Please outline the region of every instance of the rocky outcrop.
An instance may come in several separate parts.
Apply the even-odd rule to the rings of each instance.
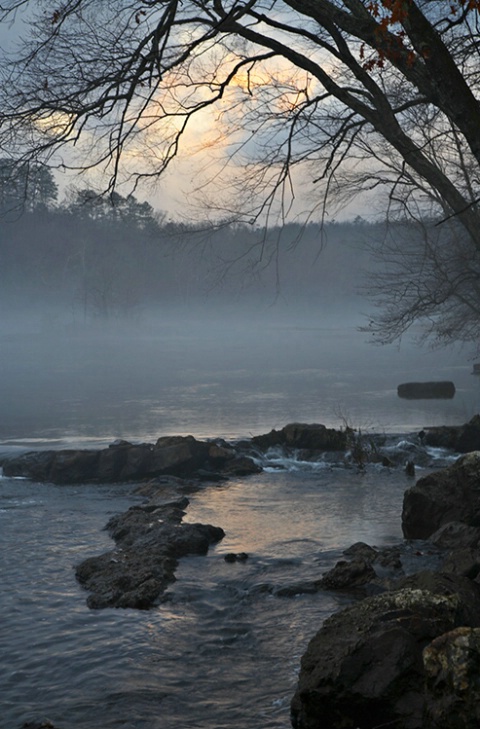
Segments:
[[[460,522],[472,527],[480,526],[480,451],[475,451],[460,458],[451,466],[421,478],[404,495],[402,515],[402,527],[404,536],[409,539],[427,539],[443,525],[452,522]]]
[[[432,447],[447,448],[459,453],[467,453],[476,450],[480,450],[480,415],[476,414],[470,421],[463,425],[459,426],[447,426],[429,427],[424,430],[424,440],[425,444]]]
[[[480,620],[480,589],[466,578],[429,573],[408,577],[397,590],[366,598],[327,619],[318,633],[311,641],[302,659],[298,685],[291,707],[292,726],[296,729],[342,729],[346,727],[360,727],[364,729],[391,725],[398,729],[432,729],[437,726],[424,720],[431,715],[435,686],[440,685],[432,667],[432,658],[425,666],[424,651],[435,639],[459,627],[479,628]]]
[[[29,452],[14,458],[7,459],[3,464],[4,476],[22,476],[37,481],[61,484],[90,483],[104,483],[147,480],[163,474],[171,474],[185,477],[197,475],[204,478],[212,477],[213,481],[219,473],[226,476],[256,473],[261,470],[251,459],[239,454],[230,446],[196,440],[193,436],[160,437],[155,444],[133,444],[123,441],[115,443],[105,449],[91,450],[84,449]]]
[[[174,581],[178,559],[189,554],[205,554],[211,544],[219,541],[225,535],[221,528],[209,525],[181,523],[189,500],[185,497],[164,503],[155,498],[144,505],[131,507],[126,513],[111,518],[106,527],[117,548],[98,556],[88,558],[76,567],[76,576],[80,584],[91,593],[87,600],[88,607],[96,609],[110,607],[146,609],[154,605],[169,584]]]
[[[328,451],[344,451],[347,446],[347,433],[341,430],[331,429],[321,424],[309,424],[293,423],[287,425],[280,430],[273,430],[267,434],[252,437],[251,442],[253,445],[264,451],[277,446],[281,446],[287,449],[298,450],[307,450],[315,452]]]
[[[328,619],[311,642],[303,658],[297,691],[292,702],[292,723],[295,729],[344,729],[350,727],[365,729],[391,725],[398,729],[475,729],[479,724],[480,674],[480,452],[475,451],[465,455],[448,467],[419,479],[405,494],[402,517],[404,536],[411,540],[428,539],[426,552],[440,562],[440,571],[424,571],[402,577],[404,553],[400,548],[382,556],[389,575],[381,570],[381,551],[359,542],[344,552],[350,560],[341,560],[317,583],[319,587],[345,591],[351,595],[371,595]],[[372,597],[373,588],[384,591]],[[414,548],[418,542],[404,542]]]

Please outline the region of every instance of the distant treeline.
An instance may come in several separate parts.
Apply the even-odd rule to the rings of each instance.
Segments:
[[[104,198],[87,189],[72,192],[68,200],[58,203],[56,189],[48,173],[41,169],[42,180],[35,179],[23,188],[12,188],[6,179],[0,179],[0,299],[4,306],[24,308],[47,304],[68,308],[76,318],[132,316],[151,305],[174,304],[194,305],[199,299],[232,304],[240,302],[267,307],[278,298],[289,304],[303,303],[311,307],[342,304],[353,301],[363,281],[363,272],[376,264],[369,251],[370,243],[384,234],[383,224],[369,224],[360,219],[347,223],[292,225],[265,230],[246,225],[228,224],[212,226],[169,222],[147,203],[139,202],[134,196]]]

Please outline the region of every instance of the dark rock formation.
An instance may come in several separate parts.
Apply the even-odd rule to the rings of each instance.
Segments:
[[[448,572],[467,577],[478,582],[480,573],[480,548],[467,548],[452,549],[446,556],[441,566],[443,572],[448,573]]]
[[[453,548],[476,547],[480,542],[480,527],[476,526],[469,526],[464,523],[455,521],[444,524],[435,532],[430,536],[429,541],[436,546],[446,549]]]
[[[449,522],[462,522],[469,526],[480,526],[480,452],[476,451],[463,456],[451,466],[421,478],[404,495],[402,518],[402,527],[404,536],[409,539],[427,539],[441,526]]]
[[[194,476],[200,471],[211,474],[213,481],[219,472],[231,475],[242,475],[257,473],[261,470],[251,459],[237,454],[233,448],[196,440],[193,436],[175,436],[159,438],[155,445],[149,444],[135,445],[121,440],[105,449],[93,450],[76,450],[42,451],[28,453],[6,460],[3,465],[4,475],[9,476],[23,476],[37,481],[64,484],[92,482],[108,483],[150,479],[163,474],[171,474],[181,476]]]
[[[190,554],[205,554],[211,544],[223,539],[224,533],[221,528],[208,525],[181,523],[189,500],[184,497],[172,502],[160,503],[154,500],[142,506],[133,506],[126,513],[111,518],[106,528],[116,543],[116,549],[101,555],[84,560],[76,569],[76,576],[81,585],[92,593],[86,601],[90,608],[116,607],[146,609],[152,606],[170,583],[174,581],[174,574],[180,557]]]
[[[468,625],[474,627],[480,627],[480,586],[471,580],[461,576],[429,570],[423,570],[397,580],[395,586],[396,590],[408,589],[417,590],[455,599],[456,603],[456,625]]]
[[[441,572],[425,571],[402,577],[403,549],[378,550],[359,542],[344,552],[352,561],[341,560],[319,583],[321,587],[371,595],[373,586],[388,591],[366,598],[330,618],[311,642],[303,659],[297,691],[292,703],[292,724],[297,729],[367,729],[391,725],[398,729],[471,729],[479,725],[480,663],[480,452],[471,452],[450,466],[423,478],[406,492],[402,517],[405,536],[410,539],[430,539],[431,550],[443,551]],[[390,570],[390,577],[382,576],[380,564]]]
[[[297,691],[292,702],[292,724],[295,729],[343,729],[347,727],[360,727],[364,729],[391,725],[398,729],[430,729],[430,725],[424,723],[424,716],[430,709],[430,695],[426,687],[427,676],[423,660],[423,651],[437,637],[471,621],[470,627],[478,627],[480,620],[480,589],[467,579],[453,576],[431,575],[425,574],[406,578],[403,588],[364,599],[329,618],[310,643],[302,659]],[[428,589],[419,589],[420,584],[426,584]]]
[[[459,453],[467,453],[476,450],[480,450],[480,415],[477,414],[466,424],[459,426],[447,426],[429,427],[424,430],[424,441],[426,445],[434,447],[447,448],[455,451]]]
[[[324,589],[339,590],[347,589],[351,590],[370,583],[378,577],[369,559],[355,558],[351,561],[341,560],[328,572],[327,572],[319,582],[319,586]]]
[[[287,425],[278,431],[273,430],[269,433],[264,435],[254,436],[251,440],[252,444],[262,450],[265,451],[272,447],[281,446],[290,449],[310,450],[315,452],[324,451],[342,451],[346,449],[347,443],[347,432],[334,429],[330,429],[323,425],[319,424],[307,424],[293,423]]]
[[[411,399],[450,399],[454,397],[455,393],[455,386],[453,382],[449,381],[428,381],[426,382],[412,382],[400,384],[397,389],[397,393],[400,398]]]
[[[423,650],[423,660],[426,677],[424,724],[429,729],[451,729],[459,727],[463,729],[477,729],[480,725],[480,628],[459,627],[440,636]]]

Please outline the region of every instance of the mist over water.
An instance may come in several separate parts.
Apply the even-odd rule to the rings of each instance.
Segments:
[[[302,580],[316,579],[343,557],[343,549],[359,539],[379,546],[401,540],[401,502],[407,482],[403,470],[373,466],[361,474],[346,466],[332,467],[327,463],[304,470],[300,465],[208,486],[192,497],[185,519],[222,526],[227,536],[204,557],[183,558],[164,602],[150,611],[118,610],[90,611],[86,605],[86,594],[75,581],[73,567],[85,558],[112,548],[103,526],[111,516],[138,502],[133,485],[82,485],[68,487],[0,477],[0,549],[2,560],[3,663],[0,667],[2,714],[6,729],[19,729],[25,721],[49,719],[58,727],[81,729],[252,729],[289,729],[289,703],[295,690],[300,659],[309,640],[327,616],[349,602],[349,597],[323,591],[286,598],[279,593]],[[395,433],[417,431],[427,425],[464,423],[479,409],[479,384],[467,352],[454,349],[433,353],[404,340],[399,347],[373,347],[358,329],[366,303],[342,290],[338,278],[339,295],[313,298],[302,295],[300,284],[273,304],[272,298],[217,296],[145,306],[128,317],[81,317],[78,308],[37,301],[29,307],[4,297],[0,330],[0,455],[32,448],[103,445],[117,438],[152,442],[161,435],[176,434],[232,439],[270,431],[296,421]],[[453,400],[409,401],[397,397],[400,382],[449,379],[457,385]],[[247,563],[230,565],[223,558],[227,551],[248,552]]]
[[[355,300],[343,308],[310,309],[304,305],[233,306],[219,300],[182,308],[172,306],[143,311],[135,320],[78,323],[60,309],[38,309],[23,315],[5,315],[0,325],[0,438],[3,443],[34,444],[108,441],[113,439],[152,440],[165,434],[190,434],[200,438],[215,437],[236,438],[266,432],[290,422],[319,422],[331,427],[349,426],[377,431],[402,432],[430,425],[465,423],[479,408],[480,382],[472,373],[472,362],[468,352],[457,349],[431,351],[404,340],[397,346],[373,346],[357,327],[365,321],[355,310]],[[457,390],[454,400],[400,400],[396,390],[401,381],[452,380]]]
[[[0,441],[33,444],[102,442],[118,438],[149,441],[166,434],[236,438],[269,431],[294,421],[389,431],[416,429],[429,425],[465,423],[479,408],[480,379],[471,376],[472,366],[468,348],[431,351],[414,346],[408,336],[397,346],[373,346],[357,327],[366,324],[371,303],[359,294],[368,271],[377,270],[379,263],[369,246],[373,239],[383,240],[385,226],[356,223],[296,225],[263,231],[250,227],[227,226],[203,235],[193,229],[158,224],[152,210],[132,199],[119,199],[115,210],[104,201],[89,206],[81,195],[78,200],[46,210],[34,210],[0,228]],[[453,380],[457,391],[453,401],[407,401],[397,398],[397,386],[404,381]]]

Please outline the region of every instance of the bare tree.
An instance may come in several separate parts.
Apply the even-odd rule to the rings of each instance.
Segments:
[[[417,334],[419,341],[428,340],[431,345],[442,345],[449,342],[461,341],[478,343],[480,331],[480,253],[466,232],[457,221],[451,220],[438,227],[435,221],[422,221],[404,220],[387,224],[385,234],[380,243],[373,244],[372,248],[381,264],[369,278],[365,291],[375,301],[378,312],[364,329],[370,333],[379,344],[388,343],[398,339],[418,321],[422,325]]]
[[[216,131],[216,138],[202,138],[202,144],[226,150],[204,174],[202,182],[216,183],[217,207],[252,223],[271,213],[287,214],[298,194],[298,184],[311,191],[310,207],[340,204],[358,192],[375,191],[385,195],[393,209],[399,201],[410,215],[434,214],[440,220],[455,218],[475,256],[480,249],[480,201],[479,4],[476,0],[198,0],[67,0],[2,0],[0,11],[4,23],[23,11],[30,31],[13,57],[3,57],[0,99],[0,146],[19,160],[34,159],[77,169],[100,167],[110,191],[127,178],[135,186],[140,180],[161,176],[183,148],[193,154],[196,134],[207,121]],[[431,240],[437,263],[443,262],[442,243]],[[417,308],[413,318],[424,316],[419,302]],[[474,326],[469,337],[479,336]],[[453,244],[449,255],[458,255]]]

